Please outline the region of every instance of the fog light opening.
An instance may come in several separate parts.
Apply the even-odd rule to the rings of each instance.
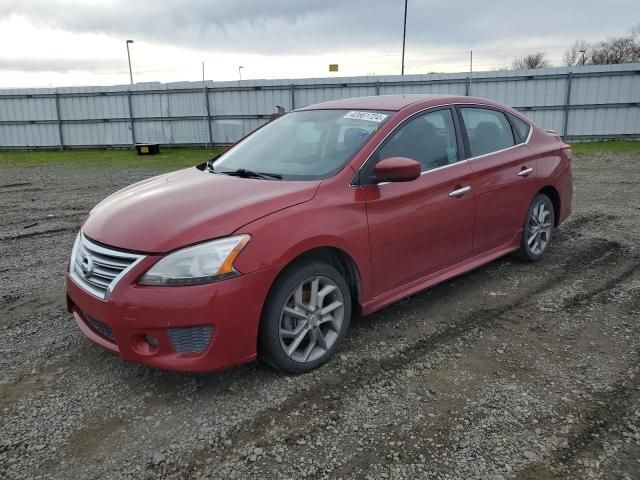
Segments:
[[[159,351],[159,340],[155,336],[148,334],[137,334],[132,337],[132,343],[131,341],[132,348],[137,354],[145,356],[149,356],[153,355]]]

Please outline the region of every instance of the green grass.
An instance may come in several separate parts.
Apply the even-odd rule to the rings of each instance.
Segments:
[[[58,165],[80,167],[141,167],[170,170],[182,168],[199,164],[218,153],[221,149],[187,148],[161,148],[159,155],[138,156],[134,150],[115,149],[109,150],[91,149],[55,151],[46,150],[28,151],[0,151],[0,167],[28,167]]]
[[[161,148],[161,154],[153,156],[138,156],[134,150],[116,149],[108,150],[92,149],[56,151],[50,150],[24,151],[0,151],[0,167],[27,167],[57,165],[81,167],[143,167],[164,170],[172,170],[195,165],[204,161],[218,153],[221,149],[187,148]],[[595,142],[573,144],[573,152],[578,155],[587,155],[603,153],[617,153],[640,154],[640,141],[599,141]]]
[[[578,155],[589,155],[603,153],[617,153],[640,154],[640,141],[628,141],[614,140],[612,141],[602,141],[592,142],[576,143],[572,144],[572,151]]]

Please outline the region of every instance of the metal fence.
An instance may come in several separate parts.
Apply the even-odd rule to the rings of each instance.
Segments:
[[[165,84],[157,83],[102,87],[74,87],[51,89],[20,89],[0,90],[0,149],[51,148],[108,146],[120,147],[142,142],[153,142],[168,145],[214,145],[231,143],[268,120],[278,104],[288,111],[307,105],[335,99],[361,96],[409,93],[439,93],[487,97],[514,106],[545,128],[556,130],[569,140],[640,137],[640,64],[628,64],[533,70],[421,75],[355,77],[289,80],[250,80],[230,82],[186,82]]]

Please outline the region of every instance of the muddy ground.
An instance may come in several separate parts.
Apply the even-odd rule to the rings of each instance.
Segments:
[[[526,265],[510,256],[355,322],[337,359],[312,374],[291,378],[256,362],[221,373],[190,375],[168,373],[124,362],[84,339],[65,310],[63,275],[74,236],[88,210],[109,192],[158,172],[137,169],[3,168],[0,175],[0,478],[143,478],[378,478],[507,479],[639,479],[640,471],[640,155],[598,155],[574,159],[575,191],[574,214],[558,231],[553,246],[541,263]]]

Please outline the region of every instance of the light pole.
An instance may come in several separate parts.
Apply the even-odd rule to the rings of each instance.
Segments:
[[[244,67],[243,66],[239,66],[238,69],[239,74],[239,78],[240,82],[242,80],[242,76],[241,72]]]
[[[585,64],[585,56],[586,50],[584,49],[578,51],[582,54],[582,66],[586,65]]]
[[[471,91],[471,85],[473,73],[473,52],[474,51],[470,50],[470,65],[468,81],[466,91],[466,95],[469,96]]]
[[[126,44],[128,60],[129,69],[130,77],[130,81],[131,85],[133,85],[133,81],[131,63],[130,52],[129,48],[129,44],[135,43],[134,42],[134,40],[126,40]]]
[[[402,58],[401,75],[404,75],[405,63],[405,50],[406,36],[406,32],[407,12],[408,0],[405,0],[404,14],[403,35],[402,54]]]

